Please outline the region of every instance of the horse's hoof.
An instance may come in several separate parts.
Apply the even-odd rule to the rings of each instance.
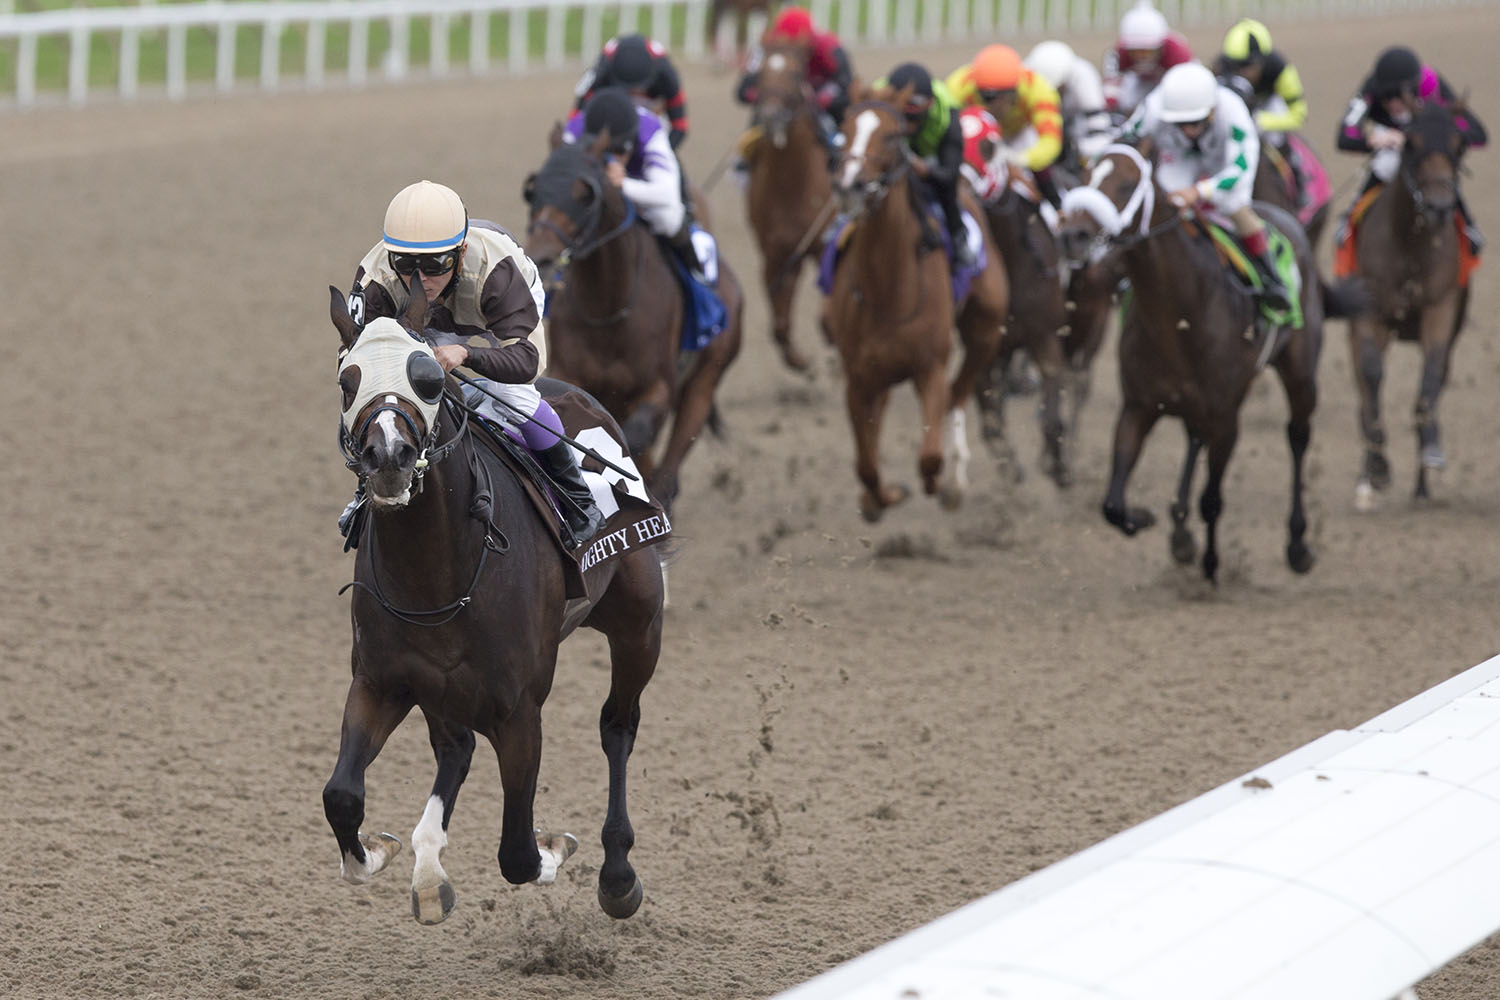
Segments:
[[[1305,574],[1312,569],[1316,561],[1316,554],[1301,541],[1289,543],[1286,553],[1288,564],[1293,571],[1299,574]]]
[[[1172,557],[1177,564],[1186,566],[1192,564],[1197,556],[1196,542],[1191,533],[1183,527],[1174,528],[1170,541],[1170,550]]]
[[[1446,468],[1446,459],[1442,446],[1433,444],[1423,447],[1421,451],[1420,461],[1424,469],[1436,471]]]
[[[456,905],[456,895],[450,883],[445,880],[437,885],[423,890],[413,889],[411,893],[411,911],[414,918],[420,923],[426,925],[435,925],[441,923],[450,916]]]
[[[375,875],[386,868],[403,847],[402,841],[395,836],[383,832],[375,835],[360,833],[358,839],[366,854],[366,859],[362,866],[355,862],[347,855],[341,858],[340,875],[345,881],[359,885],[365,884]]]
[[[1365,474],[1363,478],[1377,491],[1384,491],[1390,486],[1391,478],[1389,462],[1383,453],[1375,451],[1367,451],[1365,459]]]
[[[644,894],[643,884],[637,875],[630,891],[623,896],[613,897],[606,894],[601,883],[598,892],[598,900],[601,907],[606,914],[616,919],[625,919],[636,913],[642,903]]]
[[[1356,486],[1354,498],[1354,506],[1356,511],[1362,513],[1371,513],[1379,508],[1379,499],[1377,491],[1368,479],[1360,479]]]
[[[963,500],[964,492],[961,488],[954,484],[942,484],[939,491],[939,502],[943,509],[949,511],[954,511],[960,508]]]
[[[880,521],[885,510],[869,493],[861,496],[859,507],[862,518],[868,523],[874,524]]]
[[[558,835],[545,834],[538,830],[534,832],[541,863],[539,874],[533,881],[540,885],[549,885],[555,882],[558,870],[578,849],[578,839],[568,832]]]

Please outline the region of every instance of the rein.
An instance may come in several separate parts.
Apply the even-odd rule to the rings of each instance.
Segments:
[[[556,260],[545,284],[548,289],[559,290],[566,287],[565,275],[573,262],[586,259],[598,250],[622,236],[638,221],[637,208],[629,198],[624,198],[625,212],[621,222],[602,235],[590,238],[597,229],[603,213],[604,199],[599,184],[591,178],[584,179],[596,192],[593,210],[588,214],[585,227],[571,237],[549,220],[537,219],[533,225],[550,231],[563,242],[564,248]],[[642,268],[637,263],[629,295],[624,306],[612,313],[601,318],[579,315],[579,320],[589,326],[608,326],[623,321],[632,311],[640,292]]]

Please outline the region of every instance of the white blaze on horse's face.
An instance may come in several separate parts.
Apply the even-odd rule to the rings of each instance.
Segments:
[[[787,62],[785,56],[780,53],[774,53],[768,57],[766,64],[766,68],[776,72],[781,72],[785,70],[787,66]]]
[[[876,111],[868,109],[859,113],[855,120],[855,133],[850,143],[840,182],[842,187],[846,189],[852,188],[863,164],[871,138],[880,125],[880,116]]]

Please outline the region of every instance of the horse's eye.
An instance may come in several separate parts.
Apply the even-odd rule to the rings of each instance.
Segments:
[[[429,404],[436,403],[442,394],[445,381],[445,374],[440,363],[430,355],[420,351],[415,351],[409,356],[407,364],[407,376],[409,383],[422,401]]]
[[[347,411],[352,404],[357,393],[361,380],[361,370],[357,364],[350,364],[339,373],[339,382],[342,398],[341,411]]]

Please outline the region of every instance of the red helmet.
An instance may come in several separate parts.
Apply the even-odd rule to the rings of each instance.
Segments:
[[[813,20],[809,12],[804,8],[792,6],[783,9],[776,18],[769,32],[771,36],[795,41],[811,39],[815,32]]]

